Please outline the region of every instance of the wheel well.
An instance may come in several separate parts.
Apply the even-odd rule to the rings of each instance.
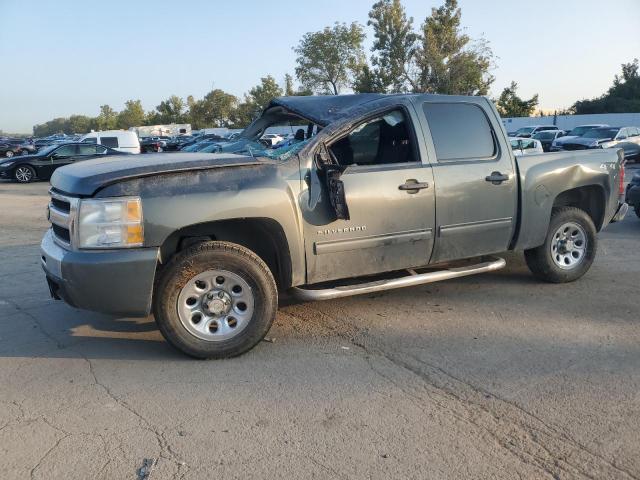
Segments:
[[[589,185],[568,190],[559,194],[554,201],[553,207],[558,207],[567,206],[579,208],[587,213],[591,218],[598,231],[600,230],[604,220],[606,206],[604,189],[596,185]]]
[[[273,275],[279,288],[287,288],[291,286],[292,267],[288,243],[283,230],[279,223],[271,219],[265,218],[244,218],[242,219],[232,219],[198,224],[185,227],[171,234],[165,241],[161,247],[161,263],[166,264],[169,259],[178,252],[195,244],[211,240],[226,241],[244,246],[254,252],[267,264]]]

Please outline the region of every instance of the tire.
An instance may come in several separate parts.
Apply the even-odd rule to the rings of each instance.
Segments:
[[[262,340],[270,328],[275,317],[278,304],[278,295],[275,281],[267,265],[253,252],[239,245],[227,242],[209,241],[189,247],[175,256],[161,273],[154,292],[153,312],[161,333],[170,344],[187,355],[201,359],[217,359],[234,357],[245,353]]]
[[[5,156],[6,158],[10,158],[14,156],[14,152],[10,150],[8,150],[5,152]]]
[[[33,181],[36,177],[35,170],[31,166],[27,165],[20,165],[14,169],[13,175],[15,180],[20,183],[29,183]]]
[[[638,218],[640,218],[640,204],[636,205],[635,204],[634,210]]]
[[[575,281],[584,275],[590,268],[595,258],[597,249],[597,233],[593,221],[585,211],[574,207],[561,207],[553,209],[547,235],[544,244],[539,247],[525,251],[525,260],[530,270],[537,278],[550,283],[565,283]]]

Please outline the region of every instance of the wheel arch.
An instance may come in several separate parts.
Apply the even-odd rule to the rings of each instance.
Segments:
[[[186,226],[179,229],[169,235],[160,247],[160,263],[165,264],[177,253],[192,245],[209,240],[225,241],[240,245],[252,251],[264,261],[271,271],[279,288],[285,289],[292,286],[292,263],[290,249],[284,229],[277,221],[270,218],[254,217],[256,218],[239,218],[211,221]]]
[[[596,228],[596,231],[600,231],[604,223],[606,208],[606,194],[602,185],[592,184],[578,187],[566,190],[560,193],[555,198],[551,208],[562,207],[566,206],[578,208],[586,212],[592,220]]]

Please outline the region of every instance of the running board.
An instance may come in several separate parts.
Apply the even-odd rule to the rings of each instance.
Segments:
[[[436,282],[450,279],[499,270],[506,265],[506,260],[496,257],[491,257],[487,260],[473,265],[452,268],[417,274],[414,270],[407,270],[409,275],[398,278],[373,281],[359,284],[340,286],[324,289],[314,289],[295,287],[290,290],[291,294],[298,299],[306,301],[314,301],[325,300],[370,293]]]

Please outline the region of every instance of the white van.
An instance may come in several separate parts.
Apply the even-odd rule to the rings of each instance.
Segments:
[[[137,135],[134,131],[114,130],[110,130],[108,131],[90,132],[82,137],[80,141],[84,143],[91,143],[98,144],[126,153],[140,154],[140,143]]]

